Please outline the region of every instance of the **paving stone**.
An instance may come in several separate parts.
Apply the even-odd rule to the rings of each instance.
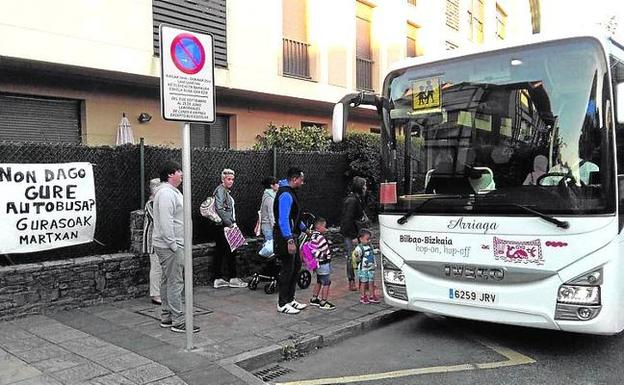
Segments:
[[[35,368],[30,366],[23,361],[9,354],[0,357],[0,384],[9,384],[41,375],[41,372]]]
[[[32,365],[39,370],[46,373],[55,372],[73,367],[84,364],[90,362],[85,358],[80,356],[73,353],[67,354],[51,358],[33,363]]]
[[[166,367],[157,363],[152,363],[146,365],[124,371],[120,373],[120,374],[133,382],[137,384],[145,384],[154,381],[169,377],[174,375],[174,373]]]
[[[73,328],[60,324],[53,324],[49,325],[41,326],[29,329],[30,332],[40,337],[52,342],[57,343],[79,338],[85,338],[89,336],[89,335]]]
[[[94,363],[88,362],[90,363],[83,364],[59,371],[50,373],[50,375],[65,384],[76,384],[84,382],[93,378],[105,375],[110,373],[110,371]]]
[[[174,376],[170,377],[153,382],[149,383],[149,385],[187,385],[187,383],[177,376]]]
[[[117,355],[106,357],[98,361],[97,360],[98,364],[114,372],[118,372],[152,363],[150,359],[146,358],[134,353],[129,353],[122,355]]]
[[[85,385],[137,385],[131,381],[117,373],[113,373],[115,374],[111,374],[99,377],[94,378],[83,384]]]
[[[63,385],[63,384],[52,377],[44,374],[39,376],[33,377],[14,383],[10,384],[13,385]]]
[[[230,385],[236,383],[243,384],[238,378],[223,368],[216,365],[211,365],[203,368],[199,368],[189,372],[178,373],[178,376],[188,384],[191,385],[204,385],[208,384],[213,385]]]
[[[16,352],[13,354],[28,363],[32,363],[64,355],[69,353],[68,351],[58,346],[48,343],[43,346],[29,350]]]
[[[34,349],[47,344],[46,341],[38,337],[31,335],[31,337],[20,339],[0,341],[0,347],[7,351],[11,353]]]

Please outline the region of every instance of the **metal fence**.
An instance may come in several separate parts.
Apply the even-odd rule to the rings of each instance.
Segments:
[[[94,172],[97,206],[97,219],[95,237],[101,244],[93,243],[34,253],[8,255],[0,259],[0,263],[25,263],[109,253],[128,250],[130,239],[129,224],[131,211],[141,208],[140,146],[127,145],[116,147],[90,147],[77,145],[6,143],[0,142],[0,163],[43,163],[88,162],[94,164]],[[237,221],[244,234],[251,235],[263,192],[262,179],[273,174],[273,151],[241,151],[198,148],[191,152],[193,232],[194,243],[200,243],[213,239],[210,223],[199,215],[199,205],[220,183],[220,173],[223,168],[233,168],[237,174],[231,194],[236,202]],[[297,152],[278,152],[276,158],[278,177],[283,177],[290,166],[297,166],[303,169],[306,175],[306,182],[299,194],[304,209],[327,218],[329,224],[338,224],[343,199],[347,187],[345,177],[348,166],[346,156],[342,153]],[[145,181],[144,197],[148,196],[149,180],[158,176],[159,167],[165,160],[172,159],[181,162],[181,149],[146,146],[144,151]]]

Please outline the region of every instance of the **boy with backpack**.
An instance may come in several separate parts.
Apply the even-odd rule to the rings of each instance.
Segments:
[[[353,266],[359,281],[360,303],[364,304],[375,303],[373,304],[381,303],[375,292],[375,276],[376,262],[373,248],[370,244],[370,239],[372,235],[370,231],[366,229],[361,229],[358,234],[358,244],[355,248],[352,254],[352,260]]]
[[[328,301],[329,289],[331,282],[330,276],[331,272],[331,256],[329,246],[327,241],[323,234],[327,232],[326,221],[323,217],[317,217],[314,223],[314,229],[311,238],[311,246],[313,255],[318,262],[318,266],[316,270],[317,282],[313,290],[313,296],[310,302],[311,305],[316,306],[323,310],[335,310],[335,305]]]

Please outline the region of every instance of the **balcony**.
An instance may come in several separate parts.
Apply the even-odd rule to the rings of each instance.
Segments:
[[[373,61],[369,59],[358,57],[356,57],[356,88],[359,90],[373,91],[372,80]]]
[[[286,76],[304,79],[311,79],[310,72],[308,47],[309,49],[309,44],[285,38],[283,38],[283,75]]]

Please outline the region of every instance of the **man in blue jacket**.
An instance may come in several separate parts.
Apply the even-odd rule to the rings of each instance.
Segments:
[[[279,188],[275,198],[273,207],[275,222],[273,231],[274,235],[274,251],[281,262],[279,277],[279,295],[277,307],[278,312],[286,314],[297,314],[308,305],[294,300],[297,277],[301,267],[301,260],[297,243],[298,234],[306,230],[306,226],[301,222],[301,211],[296,192],[299,187],[304,184],[304,174],[302,170],[296,167],[291,167],[287,173],[287,178],[279,181]]]

